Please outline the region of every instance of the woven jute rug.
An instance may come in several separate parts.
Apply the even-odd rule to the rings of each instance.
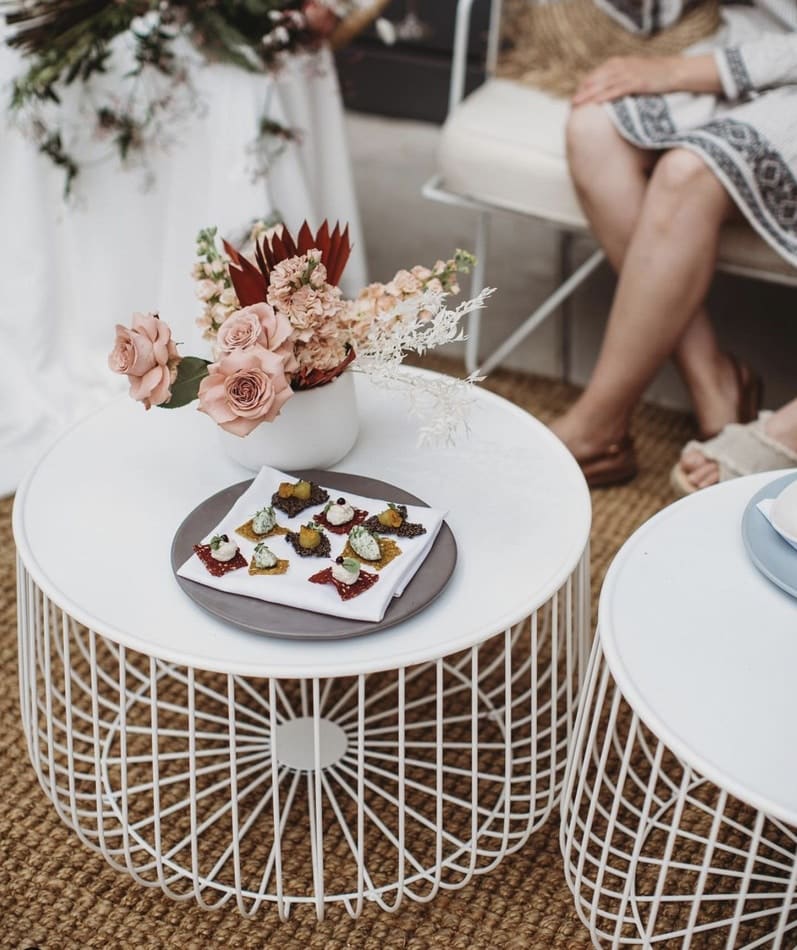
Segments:
[[[55,950],[94,948],[105,950],[240,948],[244,950],[270,948],[385,948],[468,950],[472,948],[568,948],[587,948],[591,944],[576,915],[564,878],[555,819],[532,837],[525,848],[462,890],[442,893],[427,906],[406,901],[397,915],[388,915],[368,905],[359,921],[352,921],[340,907],[333,907],[320,925],[309,908],[296,910],[287,924],[280,924],[273,909],[264,909],[255,920],[243,920],[231,906],[210,914],[189,903],[178,904],[110,869],[101,857],[86,849],[60,821],[37,784],[24,747],[18,709],[14,567],[10,525],[11,501],[0,501],[0,948]],[[592,543],[594,596],[612,556],[632,531],[671,499],[666,476],[682,444],[693,434],[685,415],[644,406],[635,421],[642,472],[631,485],[595,494]],[[487,386],[548,421],[568,405],[576,393],[571,387],[504,371],[492,377]],[[452,365],[428,360],[426,365],[444,369]]]
[[[542,4],[536,0],[507,0],[502,21],[502,50],[497,74],[564,96],[572,95],[585,75],[610,57],[635,55],[648,56],[674,55],[714,33],[720,24],[718,0],[705,0],[686,14],[676,25],[648,37],[638,36],[625,29],[597,7],[593,0],[556,0]]]

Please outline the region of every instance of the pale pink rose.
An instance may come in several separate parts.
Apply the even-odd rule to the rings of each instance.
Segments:
[[[208,367],[208,376],[202,380],[199,389],[199,409],[207,414],[224,430],[242,437],[254,430],[260,423],[273,421],[279,414],[282,407],[292,394],[281,357],[259,346],[243,350],[235,350]]]
[[[320,0],[307,0],[303,6],[302,11],[312,32],[316,34],[324,37],[331,34],[337,24],[337,17],[327,4]]]
[[[265,303],[259,303],[247,308],[256,315],[262,328],[264,340],[263,344],[268,349],[276,352],[285,344],[291,341],[293,331],[290,321],[286,315],[276,313],[272,307]]]
[[[249,309],[244,309],[235,312],[226,318],[219,328],[217,338],[217,345],[219,353],[227,353],[252,346],[258,343],[263,333],[258,316]]]
[[[419,281],[424,284],[433,277],[433,272],[428,268],[421,265],[417,265],[411,269],[412,275]]]
[[[297,365],[293,344],[293,328],[287,316],[277,313],[267,303],[261,303],[236,311],[226,318],[219,329],[216,343],[218,355],[258,345],[279,355],[282,359],[287,373],[295,372]]]
[[[134,399],[142,402],[146,409],[166,403],[171,397],[171,385],[175,378],[180,358],[176,346],[172,340],[170,327],[154,314],[134,313],[130,329],[117,324],[115,345],[108,359],[108,365],[112,371],[126,375],[130,383],[130,395]]]

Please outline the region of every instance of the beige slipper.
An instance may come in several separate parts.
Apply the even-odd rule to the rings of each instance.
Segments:
[[[718,464],[720,482],[745,475],[797,466],[797,453],[768,436],[765,430],[765,424],[772,412],[761,412],[756,421],[744,425],[735,423],[727,425],[717,436],[704,442],[690,441],[683,450],[682,455],[696,450],[707,459]],[[670,480],[673,490],[680,497],[700,490],[693,486],[679,462],[672,468]]]

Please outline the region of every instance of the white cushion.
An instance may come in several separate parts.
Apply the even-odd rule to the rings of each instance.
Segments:
[[[580,208],[567,167],[565,145],[565,129],[569,106],[568,101],[521,83],[494,78],[487,81],[453,110],[442,130],[439,158],[444,187],[450,191],[500,208],[532,215],[575,230],[588,229],[588,225]],[[744,224],[733,224],[724,229],[720,250],[720,262],[725,266],[774,272],[795,280],[796,270]]]

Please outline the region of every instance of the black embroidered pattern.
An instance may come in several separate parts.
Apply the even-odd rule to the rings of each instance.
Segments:
[[[673,24],[674,18],[670,10],[665,18],[662,0],[598,0],[598,5],[603,7],[609,15],[618,14],[634,32],[649,35]],[[702,0],[684,0],[680,13],[682,15],[687,13],[698,5]]]
[[[628,139],[641,146],[663,148],[687,146],[704,155],[717,172],[723,175],[734,196],[769,238],[774,247],[792,259],[797,258],[797,179],[785,160],[760,133],[748,124],[729,118],[712,121],[697,129],[681,132],[676,131],[666,102],[662,96],[641,96],[614,102],[613,109],[621,129]],[[752,174],[756,187],[752,187],[749,178]],[[636,123],[631,103],[636,106]]]
[[[600,6],[604,7],[609,15],[616,13],[626,20],[633,30],[637,32],[648,32],[650,28],[650,15],[646,4],[638,0],[598,0]]]
[[[737,89],[739,97],[746,96],[755,89],[738,47],[730,47],[725,50],[725,55],[732,77]]]

